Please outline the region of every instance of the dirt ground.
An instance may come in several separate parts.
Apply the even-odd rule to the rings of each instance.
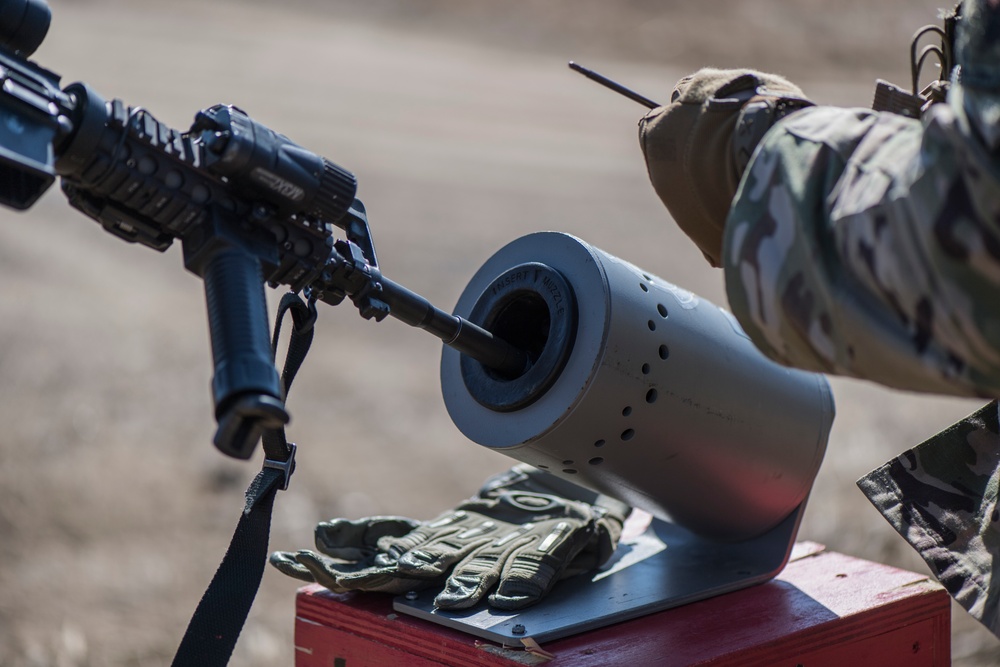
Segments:
[[[677,77],[700,65],[750,65],[788,73],[821,103],[868,104],[875,74],[906,84],[909,34],[934,18],[935,2],[893,0],[880,3],[759,0],[721,3],[557,1],[487,2],[356,0],[340,3],[63,0],[54,3],[54,26],[36,58],[71,81],[85,80],[104,95],[143,105],[173,127],[187,128],[195,111],[220,101],[238,104],[258,120],[357,173],[385,274],[448,310],[474,271],[501,245],[528,232],[551,229],[569,232],[721,304],[722,281],[672,225],[648,184],[634,134],[641,108],[567,71],[565,61],[574,58],[661,100]],[[256,465],[228,461],[211,447],[210,358],[201,283],[183,270],[178,248],[162,255],[118,241],[71,210],[55,188],[29,213],[0,212],[0,592],[0,666],[148,666],[168,664],[190,614],[223,553]],[[300,464],[291,489],[278,497],[271,544],[276,550],[308,546],[315,520],[401,512],[424,519],[463,497],[510,461],[468,442],[452,426],[438,392],[439,343],[397,322],[367,323],[349,305],[321,311],[316,342],[290,398],[291,438],[300,444]],[[856,490],[854,479],[978,407],[978,403],[892,392],[854,381],[833,380],[839,415],[800,535],[849,554],[922,571],[923,566]],[[294,583],[269,570],[232,664],[291,666]],[[956,666],[1000,662],[998,642],[956,608],[952,643]]]

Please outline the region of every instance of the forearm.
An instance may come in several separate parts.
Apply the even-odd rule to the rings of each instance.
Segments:
[[[768,133],[742,181],[726,225],[723,256],[730,306],[753,340],[768,356],[788,365],[869,379],[898,388],[964,395],[1000,394],[1000,315],[995,306],[1000,295],[1000,244],[992,232],[1000,189],[995,162],[951,108],[941,104],[923,123],[891,115],[834,108],[807,109],[788,118]]]

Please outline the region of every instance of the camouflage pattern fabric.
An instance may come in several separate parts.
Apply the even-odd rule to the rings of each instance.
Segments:
[[[966,1],[957,44],[958,68],[947,103],[932,106],[919,121],[867,110],[814,107],[789,116],[769,131],[758,147],[738,190],[725,230],[723,254],[728,299],[736,317],[759,348],[780,363],[812,370],[863,378],[901,389],[967,396],[1000,397],[1000,4],[994,0]],[[1000,584],[992,582],[993,561],[1000,556],[1000,537],[994,529],[998,458],[996,406],[987,408],[865,477],[859,484],[874,504],[925,558],[960,602],[1000,637]]]
[[[735,315],[758,346],[776,361],[801,368],[863,378],[901,389],[970,396],[1000,397],[1000,244],[1000,159],[984,148],[958,108],[939,103],[926,114],[923,123],[889,113],[822,107],[800,110],[767,133],[742,182],[726,225],[723,250],[728,298]]]
[[[998,486],[997,470],[1000,465],[1000,427],[997,402],[992,402],[972,415],[865,476],[857,484],[901,535],[917,550],[952,596],[968,611],[996,634],[1000,634],[1000,577],[993,577],[994,560],[1000,555],[1000,511],[997,506]]]

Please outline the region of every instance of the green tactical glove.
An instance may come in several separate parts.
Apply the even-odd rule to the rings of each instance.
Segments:
[[[577,487],[527,466],[518,466],[489,480],[476,495],[428,523],[397,517],[374,517],[353,521],[342,518],[316,525],[316,551],[274,552],[269,562],[286,575],[320,584],[335,592],[372,591],[396,594],[436,587],[443,587],[434,604],[442,609],[460,609],[473,606],[494,589],[488,604],[501,609],[518,609],[539,601],[558,580],[599,567],[613,554],[629,509],[625,504]]]
[[[639,123],[639,138],[653,187],[680,228],[693,240],[713,266],[721,266],[722,235],[729,209],[743,173],[757,144],[769,128],[778,120],[792,111],[811,105],[799,88],[780,76],[748,70],[722,70],[706,68],[679,80],[672,93],[669,104],[650,111]]]

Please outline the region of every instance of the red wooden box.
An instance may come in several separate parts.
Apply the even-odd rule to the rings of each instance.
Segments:
[[[761,585],[552,642],[542,647],[552,658],[520,648],[504,648],[451,629],[393,612],[390,596],[375,594],[333,594],[317,586],[306,586],[298,592],[295,637],[297,667],[460,667],[510,667],[532,665],[588,667],[615,665],[711,666],[752,665],[787,667],[863,667],[927,667],[950,665],[950,598],[941,586],[922,575],[818,549],[805,543],[796,551],[807,555],[792,560],[776,579]]]

